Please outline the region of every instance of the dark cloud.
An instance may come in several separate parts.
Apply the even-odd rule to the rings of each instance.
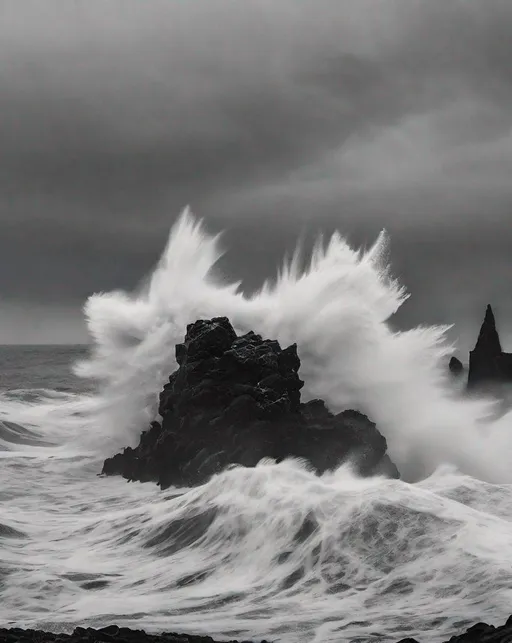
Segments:
[[[93,291],[135,285],[156,260],[174,217],[187,202],[216,229],[227,227],[226,244],[232,248],[220,269],[243,278],[248,288],[255,286],[299,237],[310,239],[317,229],[341,228],[356,243],[370,243],[384,226],[392,232],[394,267],[414,293],[397,322],[457,322],[460,334],[467,336],[466,319],[474,319],[488,300],[497,301],[503,318],[512,319],[507,280],[512,252],[512,90],[512,5],[506,0],[391,0],[383,4],[370,0],[249,0],[243,3],[226,0],[77,1],[72,3],[10,0],[0,6],[0,296],[5,303],[4,328],[11,328],[15,312],[36,305],[41,325],[26,329],[27,341],[37,341],[60,307],[67,322],[66,340],[83,337],[77,312],[83,299]]]

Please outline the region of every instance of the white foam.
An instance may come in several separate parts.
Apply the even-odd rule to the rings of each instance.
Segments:
[[[421,478],[445,462],[457,465],[463,471],[493,482],[512,481],[512,428],[511,415],[491,423],[494,406],[493,401],[462,398],[449,384],[445,358],[452,351],[445,338],[446,328],[434,327],[415,328],[406,332],[393,332],[387,322],[407,297],[402,287],[390,277],[387,265],[388,237],[383,231],[370,250],[353,250],[338,232],[325,244],[317,242],[308,267],[300,271],[298,253],[281,270],[276,282],[264,284],[256,295],[247,297],[239,289],[239,284],[223,284],[214,273],[214,265],[221,255],[218,236],[211,236],[187,209],[173,228],[162,258],[144,287],[134,294],[118,292],[93,295],[84,307],[94,345],[92,358],[78,366],[78,375],[102,380],[103,409],[98,420],[101,434],[96,436],[103,449],[107,438],[119,446],[136,441],[142,427],[155,417],[158,393],[169,374],[175,369],[174,346],[183,339],[187,323],[219,315],[228,316],[239,332],[253,330],[284,344],[298,343],[305,397],[323,397],[333,411],[354,407],[368,414],[387,438],[391,455],[407,480]]]

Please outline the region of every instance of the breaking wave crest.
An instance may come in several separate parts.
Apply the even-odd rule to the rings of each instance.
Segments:
[[[187,324],[197,319],[227,315],[240,333],[252,330],[285,344],[298,343],[305,398],[322,397],[334,412],[351,407],[370,415],[388,440],[390,454],[407,480],[421,479],[446,462],[454,465],[464,472],[488,481],[512,482],[512,426],[511,415],[495,419],[495,404],[492,400],[463,398],[449,383],[445,360],[452,350],[445,337],[447,327],[422,327],[404,332],[394,332],[387,322],[408,297],[403,288],[392,278],[387,264],[388,238],[384,231],[369,250],[353,250],[337,232],[324,244],[321,238],[315,245],[308,268],[302,270],[298,251],[282,268],[274,282],[266,282],[255,295],[245,296],[238,284],[224,284],[215,273],[215,265],[221,254],[218,236],[211,236],[187,209],[175,225],[160,262],[146,284],[135,294],[120,292],[93,295],[84,308],[94,345],[92,356],[77,367],[77,374],[101,381],[103,405],[100,414],[103,444],[107,438],[111,446],[135,442],[141,428],[156,416],[158,393],[170,372],[175,369],[174,346],[183,339]]]

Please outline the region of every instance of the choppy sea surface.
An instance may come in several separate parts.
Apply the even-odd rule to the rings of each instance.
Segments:
[[[85,308],[93,342],[90,347],[0,347],[0,625],[67,631],[78,625],[101,626],[114,623],[154,631],[204,632],[217,638],[268,639],[279,641],[396,641],[408,635],[426,642],[443,640],[477,621],[503,623],[512,611],[512,421],[485,399],[466,399],[445,375],[447,348],[442,329],[417,329],[396,334],[387,323],[405,295],[384,270],[385,238],[364,254],[349,248],[339,236],[317,252],[305,271],[293,264],[257,295],[249,297],[209,276],[217,255],[216,242],[186,213],[173,231],[162,260],[145,286],[134,294],[112,293],[93,297]],[[134,443],[147,421],[155,416],[157,391],[175,367],[173,345],[182,339],[187,322],[219,314],[228,315],[240,332],[250,328],[284,344],[298,342],[306,397],[323,396],[332,409],[358,408],[371,415],[388,440],[390,453],[404,476],[403,480],[357,479],[347,466],[318,477],[304,463],[263,461],[256,469],[230,469],[198,488],[161,491],[154,485],[98,477],[104,459],[121,446]]]

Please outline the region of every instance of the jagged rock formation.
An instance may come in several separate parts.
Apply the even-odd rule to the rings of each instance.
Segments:
[[[298,374],[300,363],[295,343],[283,350],[277,341],[266,340],[252,331],[238,338],[228,319],[223,317],[209,320],[200,320],[188,326],[184,343],[176,346],[176,357],[179,367],[170,377],[161,394],[159,412],[163,422],[153,422],[149,430],[142,433],[139,445],[135,448],[129,448],[105,461],[102,473],[109,475],[121,475],[129,480],[155,481],[162,487],[199,484],[231,464],[254,466],[264,457],[274,458],[278,461],[291,456],[306,459],[319,473],[332,469],[350,457],[361,475],[382,474],[399,478],[397,469],[386,454],[386,440],[366,416],[354,410],[347,410],[334,416],[320,399],[302,403],[300,393],[303,383]]]
[[[487,384],[512,382],[512,354],[503,352],[493,313],[492,307],[488,304],[475,348],[470,353],[468,380],[468,389],[473,389]]]
[[[452,356],[449,362],[449,369],[451,373],[455,376],[457,376],[461,375],[464,370],[464,367],[461,361],[457,358],[453,356]]]

